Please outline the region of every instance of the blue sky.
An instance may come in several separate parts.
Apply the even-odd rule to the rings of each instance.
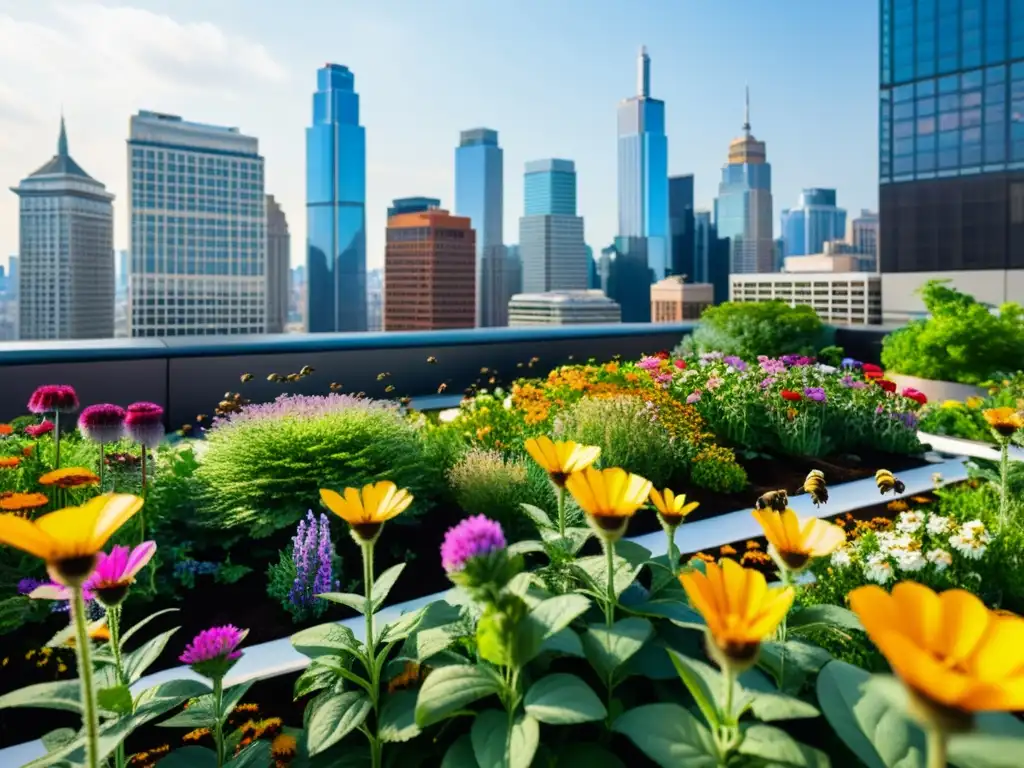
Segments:
[[[753,133],[766,142],[773,171],[774,215],[794,204],[802,186],[837,187],[840,203],[851,212],[877,205],[877,3],[809,0],[523,0],[513,3],[494,0],[291,0],[128,0],[97,3],[86,0],[0,0],[0,69],[20,75],[0,85],[0,181],[10,187],[53,154],[61,105],[67,116],[72,155],[117,195],[115,247],[127,247],[125,144],[129,115],[140,108],[177,113],[196,121],[234,125],[259,138],[267,163],[267,190],[281,200],[293,231],[292,263],[304,260],[304,128],[309,124],[316,69],[329,60],[354,70],[368,143],[368,263],[382,263],[386,206],[393,197],[427,195],[453,203],[454,149],[461,129],[482,126],[498,129],[505,154],[505,241],[516,242],[522,207],[522,167],[527,160],[556,156],[575,160],[587,241],[597,249],[609,243],[617,228],[615,106],[635,90],[635,58],[642,43],[652,56],[652,94],[666,101],[670,173],[695,173],[697,206],[710,209],[729,141],[741,132],[744,83],[750,83]],[[0,259],[17,250],[17,201],[13,194],[0,195]]]

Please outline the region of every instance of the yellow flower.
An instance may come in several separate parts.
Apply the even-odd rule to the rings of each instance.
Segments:
[[[600,534],[607,538],[620,537],[625,530],[628,520],[647,501],[652,486],[651,482],[638,475],[631,474],[620,468],[612,468],[601,470],[588,467],[584,470],[570,474],[566,481],[566,487]]]
[[[276,736],[271,745],[271,753],[273,758],[277,760],[286,760],[294,756],[297,751],[297,741],[293,736],[283,733]]]
[[[94,628],[89,631],[89,639],[99,642],[105,642],[110,640],[110,630],[105,624]],[[72,634],[65,642],[65,646],[74,647],[75,643],[75,638]]]
[[[555,442],[546,436],[526,440],[524,446],[530,455],[548,474],[557,487],[565,487],[567,477],[571,474],[588,468],[596,461],[600,454],[600,447],[584,445],[571,441]]]
[[[978,711],[1024,711],[1024,658],[1019,651],[1024,645],[1024,618],[989,611],[979,598],[964,590],[952,589],[938,594],[915,582],[904,582],[894,586],[891,596],[878,586],[861,587],[850,592],[850,606],[860,619],[869,637],[886,658],[897,676],[926,703],[933,702],[944,708],[966,713]]]
[[[685,517],[698,507],[699,502],[686,503],[686,498],[684,494],[676,495],[672,490],[667,488],[660,492],[652,487],[649,497],[651,502],[666,525],[673,527],[680,525]]]
[[[800,519],[793,510],[787,509],[781,513],[768,509],[753,510],[753,515],[759,522],[769,543],[787,567],[793,570],[800,570],[807,566],[812,558],[829,555],[845,542],[845,532],[837,526],[816,518]]]
[[[968,408],[975,409],[979,408],[983,403],[983,398],[976,396],[971,396],[965,399],[965,404]]]
[[[41,558],[45,561],[54,580],[66,585],[80,584],[93,569],[97,553],[101,550],[111,536],[143,506],[143,498],[126,494],[106,494],[95,497],[80,507],[69,507],[46,514],[33,521],[11,514],[0,515],[0,542]]]
[[[54,470],[43,475],[39,479],[39,484],[44,486],[55,485],[62,488],[72,488],[87,485],[99,485],[99,477],[89,469],[81,467],[71,467]]]
[[[370,541],[378,534],[383,523],[399,515],[409,507],[414,497],[405,489],[399,489],[392,481],[381,481],[374,484],[367,484],[360,490],[350,487],[346,488],[343,496],[332,490],[320,489],[321,500],[328,509],[348,523],[359,538],[363,541]]]
[[[732,560],[724,560],[720,566],[713,563],[705,564],[706,574],[694,569],[681,574],[679,578],[692,606],[704,617],[715,650],[721,662],[740,665],[754,663],[761,642],[772,635],[788,611],[794,599],[794,590],[789,586],[777,589],[769,589],[765,578],[758,570],[744,568]]]
[[[1012,408],[1008,407],[1000,407],[983,410],[982,414],[986,422],[1000,435],[1005,438],[1012,436],[1016,431],[1024,426],[1024,418]]]
[[[941,409],[952,409],[964,407],[964,403],[956,400],[951,399],[947,399],[941,403]]]

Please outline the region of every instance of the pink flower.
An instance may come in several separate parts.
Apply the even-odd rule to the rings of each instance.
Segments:
[[[696,390],[686,397],[686,401],[689,405],[697,402],[701,400],[701,390]]]
[[[636,364],[642,369],[650,371],[659,369],[662,364],[661,358],[653,356],[645,356]]]
[[[42,385],[35,390],[28,401],[28,410],[33,413],[40,414],[51,412],[72,412],[78,409],[79,403],[75,389],[68,385]]]
[[[134,441],[148,448],[155,448],[163,439],[165,432],[163,421],[164,410],[160,405],[149,402],[138,402],[130,405],[126,408],[125,429],[128,436]]]
[[[470,558],[484,557],[506,547],[506,540],[500,524],[482,515],[478,515],[467,518],[446,532],[440,551],[443,567],[449,573],[462,569]]]
[[[147,541],[135,547],[115,546],[109,553],[100,553],[96,567],[86,583],[87,587],[93,591],[102,604],[108,607],[119,605],[127,595],[129,586],[135,581],[135,577],[151,560],[156,550],[156,542]]]
[[[706,388],[712,391],[718,388],[722,385],[723,381],[719,377],[713,376],[707,380],[706,384]]]
[[[46,419],[45,418],[41,423],[34,425],[29,425],[25,427],[25,433],[34,438],[38,438],[45,434],[52,432],[54,429],[54,423]]]
[[[242,630],[232,625],[225,625],[201,631],[186,648],[178,660],[192,667],[195,672],[211,679],[221,679],[241,656],[242,652],[237,650],[247,634],[249,630]]]
[[[123,433],[126,411],[119,406],[111,404],[98,404],[89,406],[82,410],[78,422],[78,427],[83,436],[92,441],[100,444],[115,442],[120,439]]]

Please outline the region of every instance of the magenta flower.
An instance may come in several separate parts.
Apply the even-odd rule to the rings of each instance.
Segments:
[[[149,402],[137,402],[128,406],[124,423],[126,433],[133,441],[151,449],[157,447],[164,437],[165,431],[163,420],[164,410],[160,405]]]
[[[506,540],[500,524],[482,515],[477,515],[466,519],[446,532],[441,548],[441,558],[444,569],[449,573],[462,570],[470,559],[489,555],[506,547]]]
[[[54,429],[54,423],[45,418],[41,423],[33,425],[29,425],[25,427],[26,434],[33,438],[38,438],[53,431]]]
[[[658,370],[662,364],[661,357],[645,356],[637,363],[637,366],[647,371]]]
[[[100,553],[94,571],[86,582],[86,587],[93,591],[102,604],[108,607],[119,605],[127,595],[129,586],[135,581],[136,575],[150,562],[156,550],[156,542],[147,541],[135,547],[116,546],[108,553]]]
[[[804,394],[806,398],[813,401],[822,402],[826,401],[826,393],[824,389],[820,387],[809,387],[804,389]]]
[[[89,406],[82,410],[78,422],[78,427],[83,436],[92,441],[101,444],[115,442],[123,435],[126,410],[114,404],[99,404]]]
[[[238,648],[248,633],[248,630],[242,630],[232,625],[225,625],[201,631],[186,648],[178,660],[190,666],[197,673],[212,679],[221,679],[242,655]]]
[[[77,411],[79,403],[75,389],[68,385],[42,385],[35,390],[28,401],[28,410],[33,413],[40,414],[52,412],[61,412],[65,413]]]

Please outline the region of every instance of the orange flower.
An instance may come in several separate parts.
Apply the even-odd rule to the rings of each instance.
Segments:
[[[16,468],[20,465],[21,461],[20,457],[14,456],[5,456],[0,458],[0,469],[12,469]]]
[[[6,495],[0,495],[0,510],[7,512],[21,512],[39,508],[49,503],[48,497],[41,493],[10,493]]]
[[[0,424],[0,437],[5,437],[11,435],[13,432],[13,427],[9,424]]]
[[[23,446],[22,451],[22,456],[27,458],[32,456],[34,452],[34,448],[35,448],[34,444]]]
[[[761,550],[761,544],[754,540],[750,540],[746,542],[745,546],[747,550]]]
[[[99,484],[99,477],[89,469],[81,467],[72,467],[54,470],[45,474],[39,478],[40,485],[49,486],[57,486],[61,488],[72,488]]]
[[[720,548],[720,554],[723,556],[731,556],[737,553],[736,549],[730,545],[725,545]]]

